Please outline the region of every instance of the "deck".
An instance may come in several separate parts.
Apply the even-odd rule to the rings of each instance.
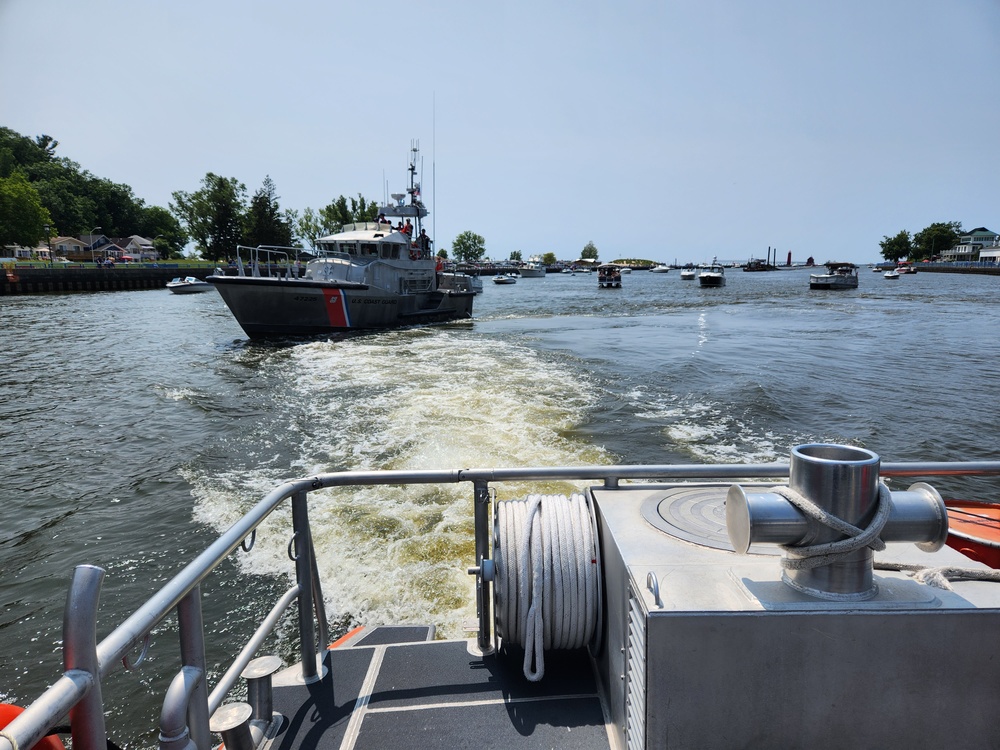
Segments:
[[[589,655],[584,651],[547,654],[543,681],[530,684],[521,673],[522,653],[481,656],[472,652],[468,641],[406,641],[415,635],[410,628],[375,628],[348,646],[328,650],[324,657],[325,675],[321,681],[308,685],[283,683],[276,675],[273,708],[284,717],[269,747],[282,750],[363,750],[392,747],[461,749],[493,747],[520,748],[574,747],[582,750],[611,747]]]

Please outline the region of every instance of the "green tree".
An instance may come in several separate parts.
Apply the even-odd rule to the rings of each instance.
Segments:
[[[910,258],[916,260],[923,259],[942,254],[959,243],[962,232],[961,222],[953,221],[934,223],[914,235],[913,240],[913,250]]]
[[[194,241],[201,256],[214,261],[235,255],[237,246],[241,241],[246,209],[246,187],[234,178],[225,178],[208,172],[202,182],[203,187],[194,193],[174,192],[170,209],[184,226],[187,233]]]
[[[188,239],[178,219],[165,208],[158,206],[148,206],[143,209],[137,233],[141,236],[152,240],[160,258],[180,257]]]
[[[558,261],[554,252],[546,252],[541,256],[541,260],[544,265],[549,266],[556,265],[554,264]]]
[[[7,245],[15,245],[33,247],[46,235],[46,225],[53,225],[49,213],[42,204],[38,193],[21,172],[13,172],[8,178],[0,177],[0,247]]]
[[[581,252],[580,259],[585,259],[598,260],[598,250],[592,241],[589,241]]]
[[[449,257],[447,249],[442,248],[437,251],[436,256],[445,260]]]
[[[907,230],[903,230],[893,237],[884,236],[880,243],[881,253],[884,259],[888,261],[895,262],[901,259],[908,258],[912,252],[912,242],[910,234]]]
[[[292,245],[292,228],[281,212],[275,185],[269,176],[266,176],[260,189],[256,192],[251,200],[247,215],[244,237],[246,244],[253,246],[260,246],[264,245],[288,247]]]
[[[452,246],[452,251],[455,259],[460,262],[478,261],[484,256],[486,251],[485,244],[485,239],[481,236],[471,231],[464,231],[455,237]]]
[[[513,261],[522,261],[522,254],[520,250],[515,250],[511,252],[509,259]]]
[[[324,235],[323,228],[319,214],[313,209],[306,207],[298,218],[295,225],[295,232],[301,238],[311,247],[315,248],[317,239]]]

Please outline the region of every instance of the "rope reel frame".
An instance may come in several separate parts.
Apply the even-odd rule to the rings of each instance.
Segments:
[[[591,526],[596,582],[595,590],[596,598],[595,606],[596,616],[592,637],[586,645],[589,652],[593,658],[598,658],[603,640],[604,607],[604,573],[600,540],[595,501],[590,486],[579,491],[583,498],[587,508]],[[497,599],[497,590],[495,577],[497,550],[500,544],[499,537],[500,533],[498,513],[499,503],[507,501],[500,500],[494,487],[489,487],[489,496],[492,507],[491,511],[492,525],[490,560],[484,560],[484,569],[480,574],[485,582],[490,585],[491,598],[493,605],[493,630],[495,642],[504,640],[501,636],[501,629],[499,621],[500,609]],[[484,575],[488,562],[489,576]]]

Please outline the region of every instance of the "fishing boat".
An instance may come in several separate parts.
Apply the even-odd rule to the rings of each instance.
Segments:
[[[70,732],[74,750],[106,750],[108,725],[131,715],[104,703],[108,681],[166,685],[159,721],[159,750],[231,749],[416,748],[695,748],[998,747],[1000,738],[995,710],[1000,692],[993,666],[1000,658],[1000,573],[946,545],[951,515],[935,486],[906,477],[1000,476],[1000,462],[886,462],[867,448],[813,442],[792,448],[788,463],[562,466],[332,472],[288,480],[270,491],[120,624],[99,617],[104,569],[80,564],[69,582],[62,646],[65,670],[0,732],[0,750],[58,746],[54,731]],[[386,622],[332,634],[313,541],[342,516],[311,511],[312,503],[361,486],[424,504],[437,485],[468,487],[471,522],[468,567],[477,611],[468,638],[436,639],[434,622]],[[254,555],[258,535],[288,533],[288,590],[259,605],[261,624],[245,643],[234,644],[227,622],[206,622],[201,615],[202,591],[233,584],[233,554]],[[287,612],[298,626],[282,630],[293,642],[282,656],[262,649]],[[207,662],[206,652],[227,655],[219,668]],[[150,581],[162,575],[158,558],[150,561]],[[175,621],[180,644],[162,636]],[[29,616],[12,603],[8,617]],[[369,585],[379,587],[376,562]]]
[[[412,147],[407,192],[392,195],[393,202],[381,208],[379,220],[346,224],[340,232],[316,240],[320,255],[306,264],[304,275],[298,276],[297,249],[269,247],[239,248],[239,275],[210,278],[244,332],[252,339],[323,334],[448,321],[471,317],[475,293],[466,274],[442,274],[443,261],[433,255],[421,221],[430,213],[420,199],[420,187],[416,179],[417,147]],[[390,218],[406,219],[406,226],[393,227]],[[243,263],[243,250],[249,255],[249,271]]]
[[[598,275],[598,288],[602,289],[613,288],[622,288],[621,270],[618,266],[611,264],[605,264],[598,267],[597,271]]]
[[[178,277],[167,283],[166,288],[171,292],[175,294],[187,294],[200,293],[212,291],[213,286],[209,283],[191,276],[185,277]]]
[[[826,290],[851,289],[858,287],[858,272],[856,264],[844,262],[828,262],[825,264],[827,271],[823,274],[810,274],[809,288],[815,290],[821,289]]]
[[[700,286],[705,287],[724,287],[726,284],[725,269],[721,264],[714,263],[704,267],[698,275]]]

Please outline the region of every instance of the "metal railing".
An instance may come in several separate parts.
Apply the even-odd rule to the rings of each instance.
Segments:
[[[64,674],[0,733],[0,750],[30,748],[69,715],[74,750],[103,750],[107,747],[101,681],[124,659],[127,668],[137,668],[144,659],[150,632],[176,609],[178,613],[181,666],[166,694],[160,721],[160,747],[210,750],[213,745],[208,721],[238,681],[240,675],[293,601],[298,601],[299,656],[303,682],[320,680],[317,658],[327,640],[328,630],[308,514],[308,494],[328,487],[471,483],[474,504],[478,641],[484,651],[492,646],[490,586],[478,572],[490,555],[490,484],[500,482],[555,481],[601,483],[606,489],[655,488],[658,482],[690,480],[780,479],[788,476],[788,463],[759,464],[603,466],[413,471],[353,471],[323,474],[284,483],[274,489],[98,644],[96,640],[97,613],[104,570],[86,565],[75,568],[64,618]],[[201,608],[201,584],[238,546],[251,547],[259,524],[287,500],[292,504],[293,535],[290,545],[297,581],[276,603],[210,693],[206,680],[205,631]],[[1000,475],[1000,461],[965,462],[881,463],[881,477]],[[142,642],[143,652],[133,664],[127,662],[128,654]]]

